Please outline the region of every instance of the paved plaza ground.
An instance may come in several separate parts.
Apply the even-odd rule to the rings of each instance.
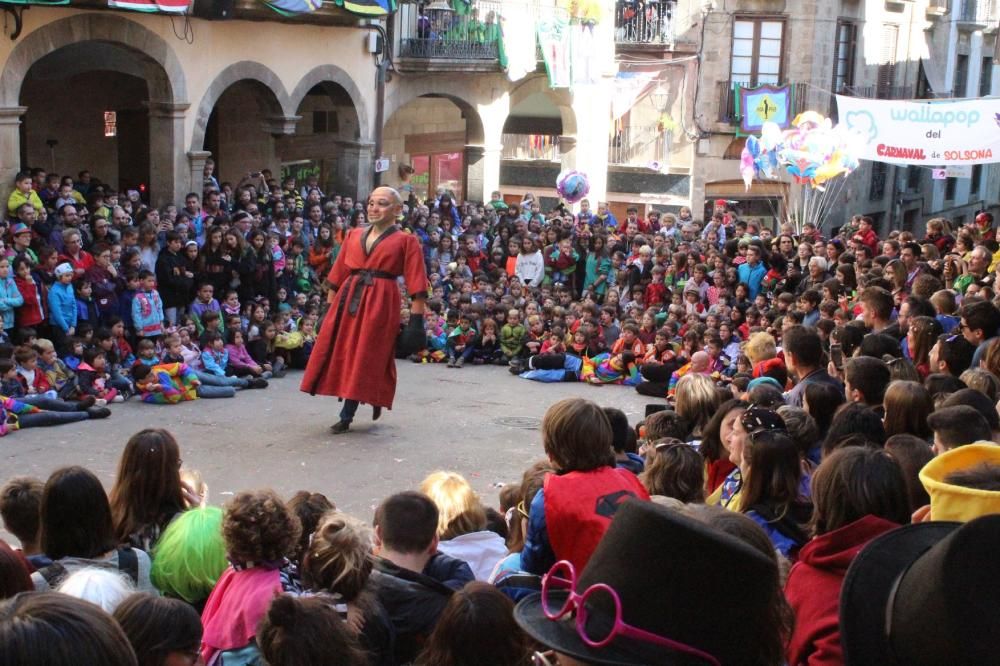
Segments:
[[[175,406],[146,405],[136,400],[113,406],[113,415],[106,420],[20,431],[0,439],[0,480],[21,473],[45,478],[60,465],[79,464],[90,468],[110,489],[119,455],[129,435],[145,427],[163,427],[173,431],[180,444],[185,467],[199,470],[209,485],[211,503],[222,504],[237,490],[270,486],[286,496],[301,488],[325,493],[341,508],[368,521],[376,504],[390,492],[415,487],[426,474],[437,469],[455,470],[465,475],[488,503],[496,505],[497,484],[519,480],[522,470],[543,455],[538,425],[548,405],[563,397],[580,396],[624,410],[632,422],[641,419],[647,399],[626,386],[595,386],[577,383],[541,384],[512,377],[505,368],[468,366],[462,369],[399,362],[396,406],[372,424],[370,408],[362,405],[352,433],[334,437],[327,430],[337,419],[339,404],[335,398],[311,397],[298,391],[300,373],[294,372],[264,390],[243,392],[233,399],[198,401]]]

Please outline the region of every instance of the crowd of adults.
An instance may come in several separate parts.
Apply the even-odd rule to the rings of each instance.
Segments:
[[[925,234],[893,230],[880,239],[871,220],[859,215],[827,238],[813,225],[769,227],[719,200],[710,219],[630,208],[619,222],[605,203],[542,210],[536,199],[457,204],[447,191],[419,201],[403,172],[401,229],[420,238],[431,285],[424,318],[428,344],[410,360],[465,365],[504,365],[525,379],[629,385],[652,400],[641,422],[579,397],[554,402],[542,419],[539,460],[493,498],[479,497],[460,474],[441,470],[381,501],[372,518],[340,512],[320,488],[283,498],[271,490],[244,490],[218,509],[198,472],[181,467],[181,446],[167,430],[143,430],[126,443],[110,494],[85,467],[60,467],[46,480],[17,475],[0,490],[0,517],[18,542],[0,552],[0,663],[91,664],[628,664],[889,664],[993,663],[1000,584],[988,563],[1000,542],[1000,317],[994,285],[1000,258],[992,217],[984,212],[961,228],[940,217],[927,221]],[[268,326],[286,336],[321,324],[320,293],[347,229],[364,223],[364,208],[316,186],[254,175],[231,187],[206,171],[206,191],[160,211],[90,182],[28,174],[12,197],[9,255],[43,294],[59,272],[85,302],[92,261],[123,275],[108,294],[121,299],[132,271],[148,263],[165,307],[154,336],[135,318],[123,337],[160,355],[171,328],[204,325],[199,290],[233,293],[237,313],[219,325],[257,340]],[[23,350],[46,333],[66,357],[100,345],[48,321],[19,323],[26,302],[2,308],[7,336]],[[269,367],[303,360],[264,343]],[[120,363],[118,378],[125,393],[135,390],[135,365]],[[123,323],[98,303],[92,313],[101,327]],[[29,353],[13,351],[20,378]],[[168,263],[183,247],[192,263]]]

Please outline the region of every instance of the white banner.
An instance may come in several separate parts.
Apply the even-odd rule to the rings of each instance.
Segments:
[[[905,165],[944,166],[982,164],[1000,162],[1000,99],[910,101],[866,99],[837,95],[839,120],[850,129],[860,133],[864,141],[860,159]]]

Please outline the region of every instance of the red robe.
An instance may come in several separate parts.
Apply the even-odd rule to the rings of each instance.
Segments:
[[[409,295],[426,295],[428,286],[422,249],[418,239],[393,225],[377,239],[369,254],[365,249],[365,238],[375,227],[368,226],[350,230],[327,279],[337,291],[336,300],[327,312],[299,388],[311,394],[330,395],[388,408],[392,407],[396,383],[394,349],[400,323],[400,293],[395,277],[403,275]],[[372,271],[367,276],[359,271]]]

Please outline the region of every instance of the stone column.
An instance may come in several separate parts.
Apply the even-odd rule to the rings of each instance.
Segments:
[[[576,168],[576,152],[577,140],[575,136],[563,135],[558,137],[558,143],[560,155],[561,169],[563,171],[570,170]]]
[[[180,205],[187,193],[191,191],[201,194],[201,188],[188,189],[189,164],[183,146],[185,115],[191,104],[181,103],[148,102],[150,149],[150,176],[151,202],[158,206],[170,203]]]
[[[482,198],[484,169],[484,160],[485,148],[480,145],[466,145],[464,151],[465,174],[464,183],[463,199],[467,201],[489,201]]]
[[[370,194],[373,186],[374,164],[374,144],[369,142],[342,141],[338,143],[336,165],[333,181],[337,189],[335,193],[350,196],[356,200]],[[389,185],[393,184],[390,178]]]
[[[188,161],[188,165],[187,178],[185,184],[187,192],[196,192],[201,196],[204,186],[204,169],[206,161],[213,155],[208,151],[192,151],[186,153]]]
[[[21,118],[27,111],[27,107],[7,107],[0,109],[0,196],[5,204],[13,188],[14,177],[20,169],[21,159],[20,132]]]

